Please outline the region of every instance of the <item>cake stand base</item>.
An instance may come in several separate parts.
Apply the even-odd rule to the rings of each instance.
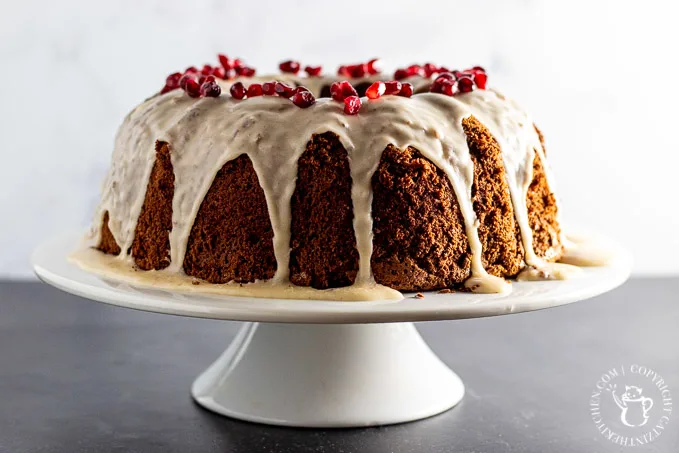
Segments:
[[[423,340],[412,323],[376,324],[298,324],[246,323],[227,350],[193,383],[192,394],[197,403],[212,411],[242,420],[278,425],[313,427],[353,427],[392,424],[421,419],[438,414],[456,405],[464,396],[464,386],[459,377],[440,361]]]

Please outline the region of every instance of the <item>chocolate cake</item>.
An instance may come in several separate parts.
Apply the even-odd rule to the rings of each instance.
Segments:
[[[318,67],[308,67],[304,77],[297,62],[284,62],[280,76],[256,77],[253,69],[220,55],[221,64],[170,75],[161,93],[143,102],[126,117],[116,138],[112,161],[88,240],[90,245],[140,271],[155,271],[162,276],[183,276],[205,284],[278,285],[282,288],[309,287],[319,290],[382,285],[399,291],[456,290],[499,292],[508,290],[507,278],[560,278],[562,273],[554,263],[563,253],[557,206],[542,136],[527,113],[499,92],[487,88],[487,74],[481,67],[458,72],[430,64],[399,69],[392,80],[377,71],[375,61],[341,67],[337,76],[322,76]]]

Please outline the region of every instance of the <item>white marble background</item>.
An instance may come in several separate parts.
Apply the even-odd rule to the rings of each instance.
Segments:
[[[566,220],[608,232],[634,251],[637,273],[675,273],[679,271],[679,212],[676,200],[679,190],[679,149],[676,77],[679,71],[678,51],[677,2],[577,0],[555,2],[546,0],[406,1],[239,1],[177,0],[100,2],[89,0],[35,1],[1,1],[0,22],[0,277],[31,277],[29,255],[36,244],[57,232],[86,226],[98,196],[99,184],[108,165],[114,133],[123,116],[136,104],[160,88],[166,74],[193,64],[211,63],[217,50],[243,57],[260,70],[274,70],[278,61],[292,57],[329,66],[381,56],[388,64],[433,61],[456,67],[481,64],[490,71],[490,83],[525,104],[546,136],[549,155],[555,169]]]

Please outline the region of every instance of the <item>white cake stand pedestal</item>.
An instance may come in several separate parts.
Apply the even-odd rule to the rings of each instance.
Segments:
[[[417,420],[440,413],[456,405],[464,396],[464,386],[460,378],[431,351],[411,322],[418,321],[471,318],[515,313],[552,307],[590,298],[615,288],[627,280],[631,267],[630,256],[617,246],[613,251],[614,259],[607,266],[587,268],[579,278],[573,280],[513,283],[513,292],[508,295],[448,294],[426,293],[423,300],[407,295],[402,301],[348,302],[262,299],[173,292],[102,279],[81,269],[66,258],[76,246],[79,236],[71,234],[48,242],[36,250],[33,257],[34,270],[43,281],[78,296],[123,307],[184,316],[247,321],[229,347],[193,384],[191,391],[197,403],[212,411],[239,419],[270,424],[305,427],[350,427],[383,425]]]

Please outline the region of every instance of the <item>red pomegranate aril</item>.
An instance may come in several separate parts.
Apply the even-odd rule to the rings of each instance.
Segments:
[[[379,59],[375,58],[370,60],[366,63],[367,74],[373,75],[377,74],[381,72],[380,62]]]
[[[465,93],[470,92],[474,90],[474,83],[472,79],[467,76],[463,76],[459,78],[457,82],[459,91],[463,93]]]
[[[408,72],[404,69],[397,69],[394,74],[394,79],[397,80],[401,80],[406,78],[409,76]]]
[[[332,99],[336,101],[340,102],[344,100],[344,97],[342,87],[340,82],[333,82],[330,87],[330,91]]]
[[[262,85],[262,91],[264,95],[272,96],[276,94],[275,87],[275,82],[267,82],[263,84]]]
[[[310,92],[307,87],[301,86],[299,86],[294,89],[294,94],[301,92]]]
[[[231,62],[232,68],[243,67],[244,65],[243,59],[237,58]]]
[[[233,98],[238,99],[242,99],[245,97],[246,93],[246,89],[244,86],[241,82],[237,82],[231,86],[230,89],[230,93]]]
[[[377,99],[384,94],[386,90],[386,86],[384,82],[379,81],[375,82],[368,87],[366,91],[366,96],[370,99]]]
[[[456,79],[457,79],[462,76],[462,72],[458,70],[454,70],[450,72],[455,78]]]
[[[311,77],[318,76],[321,74],[322,68],[321,66],[306,66],[304,69],[307,74]]]
[[[343,65],[338,68],[337,75],[347,77],[350,75],[348,70],[347,67],[348,66]]]
[[[201,85],[205,82],[207,76],[201,74],[198,78],[198,84]]]
[[[401,91],[402,87],[402,83],[398,81],[389,81],[385,83],[385,95],[392,95],[397,94]]]
[[[192,78],[186,81],[185,86],[185,92],[191,97],[195,98],[200,96],[200,86],[196,80]]]
[[[412,96],[413,94],[413,85],[409,83],[403,83],[399,92],[398,93],[399,96],[408,97],[408,98]]]
[[[219,97],[221,93],[221,88],[216,81],[212,80],[213,81],[207,81],[202,84],[200,88],[200,92],[201,96],[208,97]]]
[[[184,72],[186,74],[196,73],[199,72],[197,68],[193,66],[189,66]]]
[[[181,77],[182,79],[182,74],[178,72],[176,72],[167,76],[166,81],[166,87],[170,88],[171,89],[179,88],[179,84]]]
[[[482,72],[478,72],[473,76],[473,80],[476,85],[479,89],[486,89],[487,80],[487,76],[486,74]]]
[[[472,69],[475,71],[479,71],[484,73],[486,72],[484,68],[480,66],[474,66]]]
[[[232,62],[230,60],[227,55],[222,54],[218,54],[218,59],[220,63],[225,70],[228,70],[233,68]]]
[[[340,84],[342,91],[343,98],[345,98],[351,96],[358,96],[357,92],[351,83],[347,81],[341,81]]]
[[[180,88],[181,88],[186,91],[186,86],[188,81],[191,80],[195,81],[196,80],[196,76],[192,73],[186,73],[180,78],[179,83]]]
[[[344,113],[351,115],[355,115],[359,112],[361,105],[361,99],[357,96],[349,96],[344,99]]]
[[[207,75],[211,74],[214,68],[210,65],[209,64],[205,64],[201,70],[201,74],[206,75]]]
[[[440,73],[449,73],[450,71],[449,69],[443,66],[440,66],[437,72]]]
[[[251,77],[255,75],[255,70],[256,69],[245,66],[239,66],[235,68],[235,71],[237,75],[247,77]]]
[[[441,84],[441,93],[449,96],[453,96],[455,93],[456,84],[453,82],[448,80],[444,80]]]
[[[279,69],[284,73],[289,73],[296,74],[299,72],[300,68],[300,63],[296,61],[290,60],[283,62],[279,64]]]
[[[215,67],[213,70],[212,75],[221,79],[226,80],[227,78],[227,71],[222,67]]]
[[[430,77],[434,74],[438,72],[438,67],[435,65],[431,63],[425,63],[422,68],[426,77]]]
[[[171,87],[167,85],[166,85],[161,89],[160,94],[164,94],[171,91],[175,90],[178,87]]]
[[[281,82],[276,82],[275,85],[275,91],[278,95],[282,97],[289,98],[294,94],[295,90],[291,87]]]
[[[262,85],[257,83],[254,83],[249,86],[247,90],[247,94],[248,98],[259,96],[263,95]]]
[[[315,98],[311,92],[298,89],[296,93],[291,97],[292,103],[301,108],[308,108],[316,102]]]
[[[411,65],[406,68],[406,71],[409,76],[422,75],[422,68],[420,65],[414,64],[416,65]]]
[[[356,65],[352,65],[347,67],[350,77],[355,78],[357,78],[364,77],[367,71],[366,65],[364,64],[358,64]]]

